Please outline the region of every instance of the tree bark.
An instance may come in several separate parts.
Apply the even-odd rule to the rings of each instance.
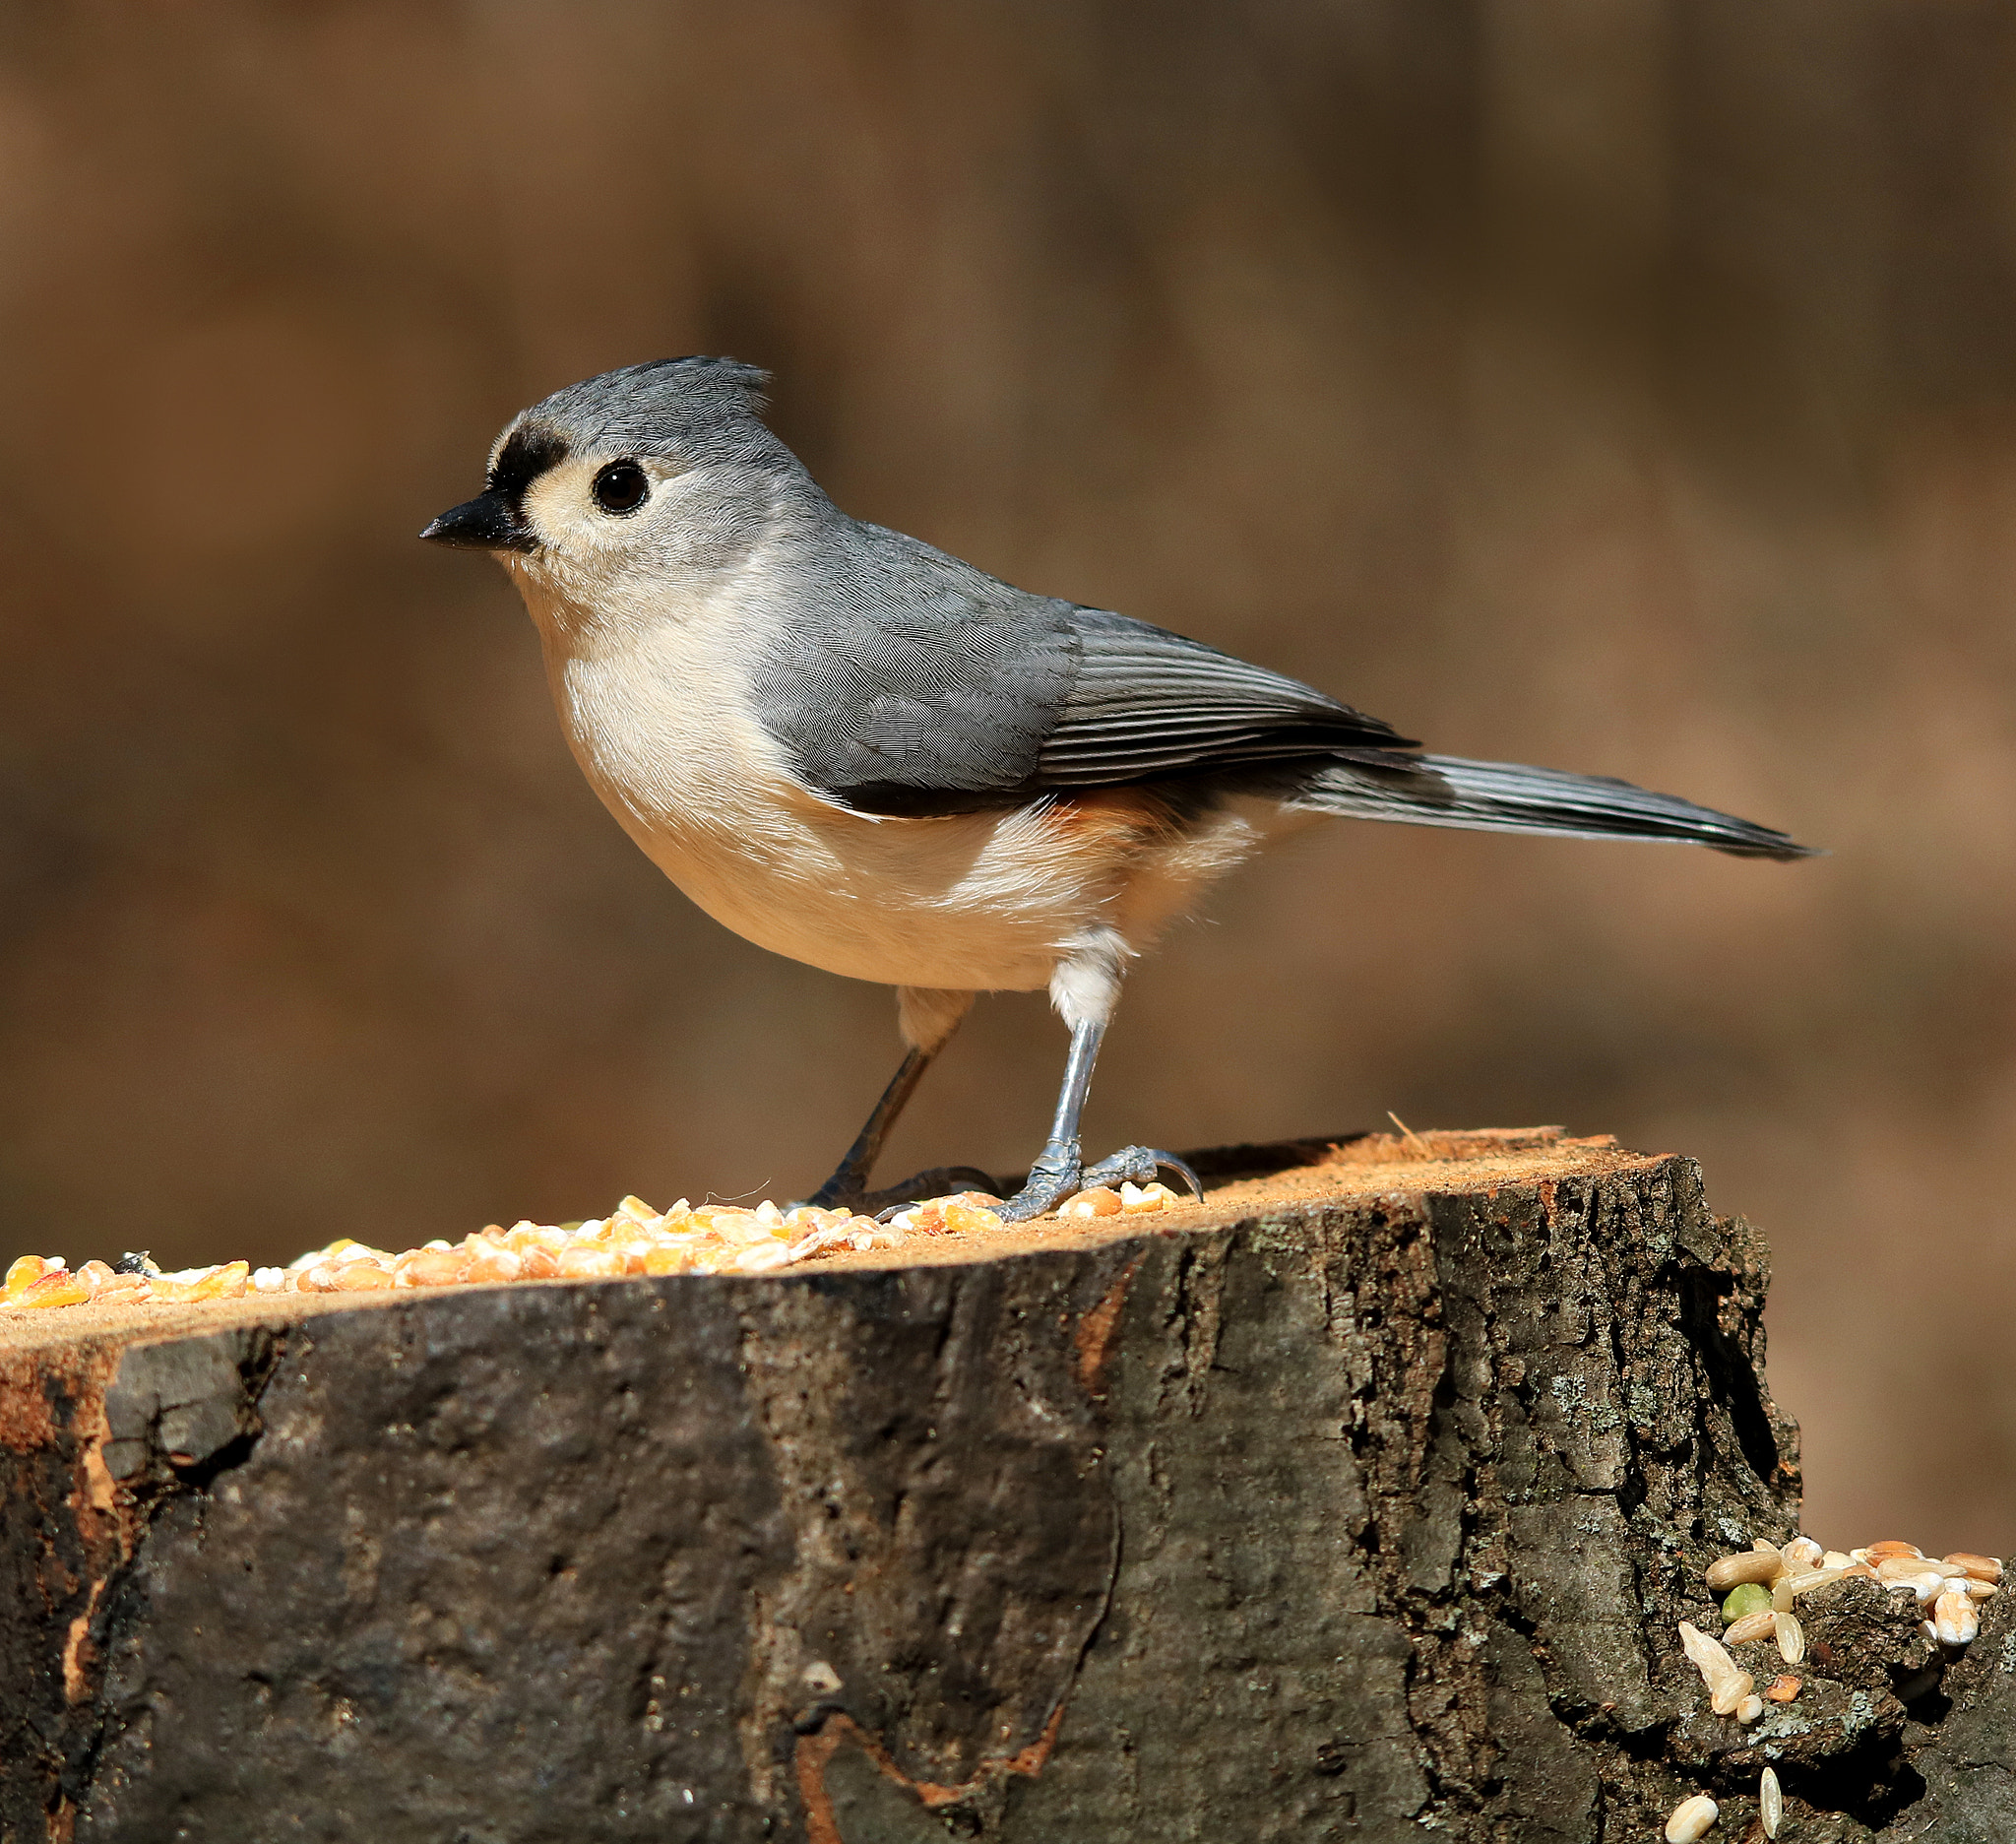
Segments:
[[[292,1295],[100,1324],[90,1307],[11,1318],[1,1356],[0,1838],[33,1840],[807,1840],[812,1844],[1160,1840],[1640,1840],[1692,1791],[1724,1801],[1722,1836],[1743,1838],[1767,1758],[1786,1781],[1790,1840],[2010,1836],[2016,1631],[1996,1599],[1971,1655],[1949,1669],[1874,1589],[1848,1583],[1814,1619],[1805,1689],[1751,1730],[1711,1715],[1674,1630],[1684,1617],[1717,1631],[1700,1570],[1717,1554],[1796,1529],[1796,1429],[1772,1404],[1761,1369],[1766,1252],[1753,1230],[1706,1211],[1695,1166],[1538,1132],[1251,1148],[1208,1158],[1208,1209],[757,1276],[534,1284],[341,1302]]]

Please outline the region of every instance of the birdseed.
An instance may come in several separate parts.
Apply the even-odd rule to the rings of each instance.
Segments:
[[[1782,1560],[1777,1550],[1755,1550],[1720,1558],[1707,1569],[1706,1584],[1715,1593],[1723,1594],[1739,1585],[1751,1583],[1769,1583],[1782,1572]]]
[[[1796,1617],[1789,1612],[1774,1612],[1775,1637],[1782,1658],[1789,1666],[1800,1663],[1804,1656],[1805,1644],[1802,1626]]]
[[[1825,1551],[1810,1539],[1799,1537],[1780,1548],[1758,1539],[1751,1550],[1719,1557],[1703,1570],[1706,1587],[1720,1595],[1727,1625],[1719,1642],[1686,1621],[1677,1627],[1687,1658],[1700,1670],[1713,1713],[1750,1723],[1761,1716],[1763,1701],[1791,1702],[1802,1687],[1798,1676],[1779,1675],[1760,1691],[1726,1647],[1774,1639],[1785,1664],[1799,1664],[1805,1659],[1805,1631],[1794,1609],[1798,1598],[1851,1577],[1870,1578],[1886,1589],[1910,1588],[1913,1608],[1932,1604],[1922,1627],[1927,1639],[1952,1651],[1964,1648],[1980,1633],[1979,1602],[1997,1594],[2003,1566],[2002,1559],[1959,1551],[1933,1561],[1914,1545],[1894,1539],[1849,1552]]]
[[[766,1274],[833,1254],[898,1247],[917,1237],[979,1237],[1002,1231],[998,1197],[972,1191],[923,1201],[885,1224],[852,1212],[762,1202],[754,1206],[676,1203],[663,1213],[632,1194],[604,1217],[566,1225],[491,1225],[453,1243],[441,1239],[398,1252],[344,1238],[282,1266],[253,1269],[242,1260],[164,1274],[142,1256],[130,1259],[139,1272],[122,1272],[94,1259],[72,1272],[64,1256],[29,1254],[15,1259],[0,1282],[0,1309],[33,1309],[106,1304],[181,1303],[285,1293],[340,1294],[500,1284],[548,1279],[591,1279],[698,1273]],[[1128,1183],[1079,1192],[1057,1214],[1071,1218],[1136,1215],[1165,1210],[1184,1201],[1165,1185]]]
[[[1943,1646],[1961,1647],[1967,1645],[1977,1636],[1979,1629],[1979,1617],[1975,1601],[1964,1592],[1950,1590],[1939,1595],[1934,1604],[1932,1622],[1936,1637]]]
[[[1771,1766],[1766,1765],[1761,1772],[1758,1798],[1761,1822],[1767,1839],[1777,1839],[1783,1821],[1783,1794],[1777,1774]]]
[[[1728,1626],[1722,1636],[1725,1645],[1744,1644],[1772,1637],[1780,1617],[1770,1606],[1766,1596],[1766,1604],[1761,1610],[1748,1613]]]
[[[1771,1612],[1771,1591],[1762,1583],[1748,1582],[1740,1584],[1730,1592],[1723,1604],[1724,1621],[1732,1625],[1755,1614]]]
[[[1787,1568],[1793,1570],[1815,1570],[1826,1566],[1826,1554],[1818,1543],[1801,1535],[1783,1547],[1781,1552]]]
[[[1991,1586],[1999,1584],[2002,1578],[2002,1564],[1999,1559],[1970,1553],[1952,1553],[1941,1558],[1951,1572],[1958,1573]]]
[[[1667,1844],[1697,1844],[1715,1824],[1719,1816],[1719,1810],[1714,1800],[1705,1795],[1697,1795],[1684,1800],[1669,1816],[1664,1833]]]

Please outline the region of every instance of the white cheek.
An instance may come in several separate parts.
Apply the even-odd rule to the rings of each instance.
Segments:
[[[629,514],[609,514],[594,504],[593,483],[599,464],[564,463],[535,480],[523,497],[523,515],[542,544],[583,556],[612,556],[635,547],[642,531],[678,511],[678,503],[692,477],[646,464],[652,486],[646,502]]]

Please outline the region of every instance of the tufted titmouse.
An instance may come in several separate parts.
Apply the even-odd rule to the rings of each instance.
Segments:
[[[1409,738],[1308,686],[1144,622],[1016,589],[916,540],[847,516],[759,418],[767,373],[730,359],[695,356],[631,366],[566,388],[515,417],[492,449],[483,492],[432,521],[422,539],[494,553],[517,585],[536,623],[567,738],[590,783],[646,855],[711,917],[761,945],[839,974],[894,986],[907,1055],[855,1143],[812,1202],[875,1209],[984,1176],[945,1168],[872,1194],[866,1182],[887,1131],[979,990],[1047,988],[1073,1037],[1050,1136],[1004,1217],[1026,1221],[1087,1185],[1192,1172],[1166,1152],[1133,1146],[1088,1169],[1080,1161],[1079,1116],[1127,963],[1270,832],[1310,813],[1520,833],[1693,842],[1744,857],[1808,857],[1785,834],[1617,781],[1418,753]]]

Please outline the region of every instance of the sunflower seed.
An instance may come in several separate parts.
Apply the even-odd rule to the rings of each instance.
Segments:
[[[1780,1558],[1775,1549],[1751,1551],[1723,1557],[1708,1566],[1704,1578],[1709,1589],[1720,1596],[1742,1583],[1769,1583],[1780,1573]]]
[[[1727,1627],[1721,1637],[1725,1646],[1749,1643],[1772,1636],[1778,1620],[1783,1618],[1767,1606],[1762,1610],[1745,1615]]]

